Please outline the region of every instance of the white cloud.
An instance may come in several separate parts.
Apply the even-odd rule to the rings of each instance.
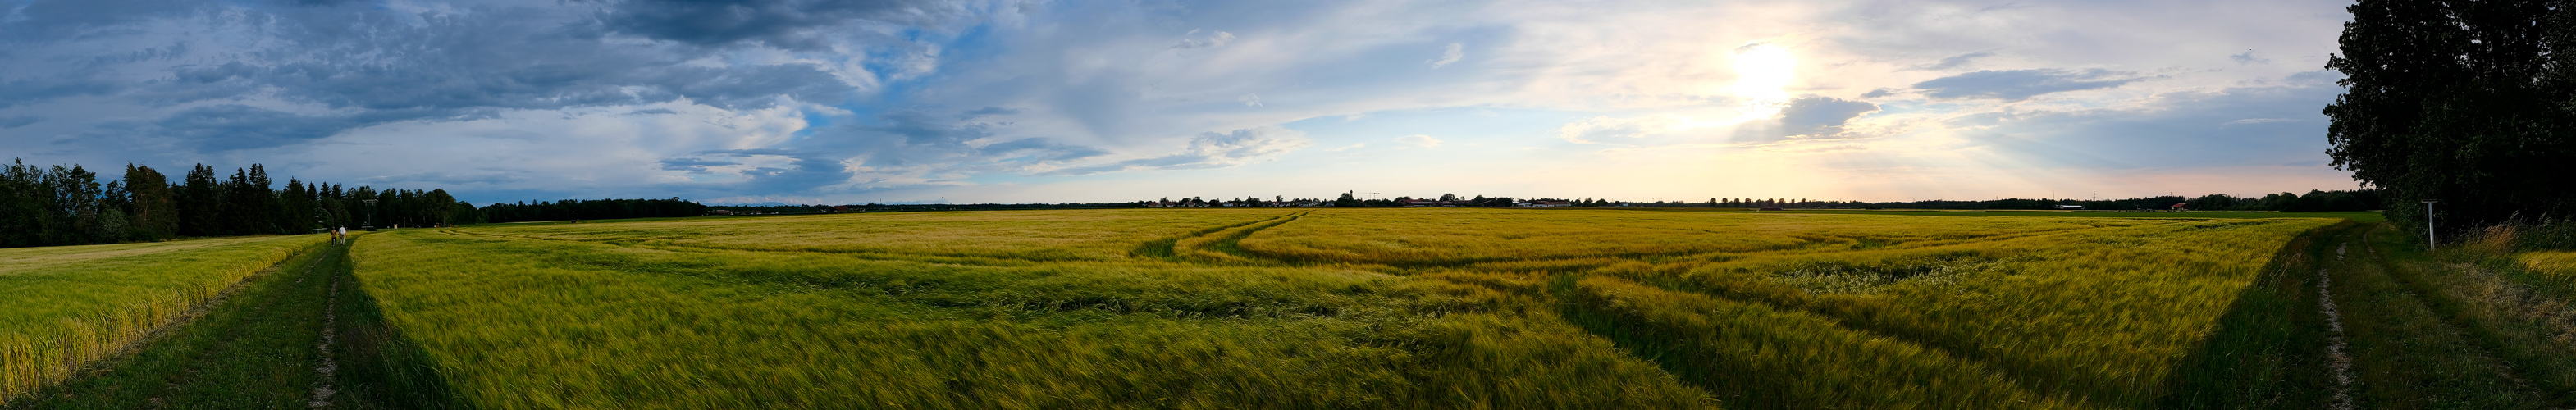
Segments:
[[[1443,141],[1428,135],[1408,135],[1395,138],[1397,142],[1423,148],[1431,148],[1440,146]]]
[[[2245,119],[2240,119],[2226,122],[2222,125],[2245,125],[2269,123],[2284,122],[2294,122],[2300,120],[2285,118],[2249,118]]]
[[[1463,43],[1449,43],[1441,56],[1435,59],[1427,61],[1432,69],[1437,69],[1460,60],[1464,58]]]
[[[1219,47],[1235,40],[1236,36],[1228,32],[1218,31],[1206,36],[1196,36],[1200,30],[1193,30],[1185,34],[1182,40],[1170,47],[1174,49],[1189,49]]]
[[[1257,94],[1246,94],[1241,96],[1237,97],[1237,101],[1248,107],[1262,107],[1261,97]]]
[[[1664,137],[1695,128],[1688,118],[1674,115],[1649,115],[1640,117],[1620,118],[1601,116],[1569,123],[1559,128],[1558,135],[1561,139],[1580,144],[1636,144],[1647,140],[1651,137]]]
[[[1258,161],[1313,145],[1313,141],[1300,131],[1277,127],[1256,127],[1223,133],[1205,132],[1191,138],[1187,146],[1179,152],[1156,157],[1126,160],[1103,164],[1063,168],[1041,173],[1045,175],[1079,175],[1142,169],[1199,169],[1231,167]]]

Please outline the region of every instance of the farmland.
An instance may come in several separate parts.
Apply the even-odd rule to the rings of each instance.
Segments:
[[[1973,407],[2101,408],[2146,406],[2186,388],[2211,335],[2280,251],[2337,219],[1960,218],[1925,216],[1618,211],[1243,209],[911,213],[467,227],[374,234],[351,251],[357,283],[424,358],[425,371],[458,399],[479,407],[808,407],[863,402],[891,408],[1208,407],[1652,407],[1656,408]]]
[[[0,333],[0,398],[17,395],[43,384],[63,381],[84,365],[130,347],[157,328],[182,319],[186,312],[245,278],[325,239],[319,236],[228,238],[169,242],[11,249],[0,250],[0,296]]]

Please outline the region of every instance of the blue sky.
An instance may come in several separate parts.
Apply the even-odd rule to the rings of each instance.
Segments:
[[[267,167],[275,174],[312,180],[450,191],[471,202],[680,196],[714,203],[1081,202],[1187,197],[1477,194],[1667,200],[1745,197],[1887,200],[2269,193],[2355,187],[2347,174],[2326,166],[2323,107],[2342,91],[2322,68],[2345,16],[2342,2],[1728,1],[716,1],[0,0],[0,154],[40,164]]]

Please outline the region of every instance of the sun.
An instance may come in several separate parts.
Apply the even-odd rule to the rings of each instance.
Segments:
[[[1733,67],[1737,73],[1737,82],[1727,90],[1742,102],[1742,114],[1738,122],[1773,118],[1778,115],[1789,99],[1786,89],[1796,78],[1796,57],[1786,48],[1766,43],[1754,42],[1736,49],[1733,58]]]

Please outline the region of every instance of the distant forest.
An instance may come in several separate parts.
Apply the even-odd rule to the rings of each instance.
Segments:
[[[1281,206],[1395,207],[1418,205],[1426,201],[1442,206],[1477,207],[1512,207],[1530,203],[1558,203],[1575,207],[1671,207],[1847,209],[1952,209],[2043,210],[2065,205],[2081,206],[2089,210],[2168,210],[2180,203],[2190,210],[2275,211],[2361,211],[2378,210],[2383,201],[2379,190],[2363,189],[2347,191],[2310,190],[2307,195],[2285,192],[2256,197],[2242,197],[2220,194],[2195,197],[2165,196],[2104,200],[2052,199],[1944,200],[1875,202],[1822,200],[1793,198],[1710,198],[1705,201],[1627,201],[1598,198],[1527,198],[1444,195],[1420,198],[1401,196],[1390,199],[1361,199],[1345,194],[1334,200],[1245,197],[1206,199],[1196,197],[1139,201],[1138,205],[1166,203],[1181,207],[1258,207]]]
[[[0,175],[0,247],[67,245],[163,240],[186,236],[214,236],[310,233],[329,227],[360,227],[371,214],[377,224],[412,226],[471,222],[476,210],[440,189],[427,191],[357,187],[289,179],[280,190],[260,164],[222,176],[213,167],[198,164],[176,181],[150,166],[128,165],[121,178],[101,184],[97,173],[77,165],[41,167],[14,160]],[[378,201],[371,209],[364,200]]]
[[[225,176],[210,166],[197,164],[176,180],[153,167],[128,164],[121,177],[101,183],[99,173],[77,165],[34,166],[15,159],[0,172],[0,247],[71,245],[167,240],[182,237],[315,233],[328,228],[411,227],[515,221],[693,216],[706,214],[707,206],[679,199],[623,199],[497,204],[477,208],[440,189],[423,191],[303,181],[291,178],[280,187],[260,164],[238,169]]]
[[[1780,198],[1710,198],[1705,201],[1623,201],[1595,198],[1529,198],[1441,195],[1435,198],[1357,199],[1346,193],[1337,199],[1257,197],[1094,203],[710,206],[682,199],[609,199],[495,203],[480,207],[457,200],[445,190],[407,190],[288,179],[281,188],[260,164],[235,169],[227,175],[200,163],[175,180],[152,167],[128,164],[121,178],[100,182],[100,174],[77,165],[34,166],[15,159],[0,174],[0,247],[67,245],[167,240],[182,237],[312,233],[336,226],[348,228],[690,216],[717,214],[780,214],[978,210],[1126,208],[1158,205],[1238,207],[1298,206],[1393,207],[1434,203],[1442,206],[1509,207],[1536,200],[1588,207],[1679,207],[1901,209],[2050,209],[2060,205],[2077,205],[2096,210],[2164,210],[2179,202],[2194,210],[2325,211],[2371,211],[2387,201],[2378,190],[2287,192],[2256,197],[2238,197],[2221,194],[2195,197],[2166,196],[2110,200],[2020,199],[1965,201],[1862,202]]]

